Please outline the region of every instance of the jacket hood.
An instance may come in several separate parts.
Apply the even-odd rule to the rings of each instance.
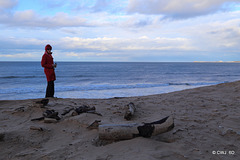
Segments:
[[[52,50],[52,46],[49,44],[48,43],[45,47],[45,51],[49,50],[48,49]]]

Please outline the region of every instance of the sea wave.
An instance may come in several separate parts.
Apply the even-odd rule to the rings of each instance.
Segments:
[[[173,83],[153,84],[148,84],[144,83],[140,84],[97,84],[77,85],[64,85],[60,86],[60,84],[55,83],[55,88],[56,92],[64,92],[79,91],[83,91],[102,90],[107,90],[126,89],[137,89],[161,87],[174,86],[185,86],[187,87],[192,86],[194,87],[212,85],[219,84],[219,83],[205,82],[199,82],[197,83]],[[37,86],[39,87],[23,87],[3,89],[0,90],[0,94],[17,94],[36,93],[41,93],[45,92],[45,86],[40,86],[42,87]],[[226,82],[221,82],[221,83],[225,83]]]
[[[42,77],[44,76],[0,76],[0,79],[20,79],[33,78],[37,78]]]

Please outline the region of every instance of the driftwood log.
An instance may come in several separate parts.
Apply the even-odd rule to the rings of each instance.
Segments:
[[[172,116],[168,116],[168,117],[161,119],[161,120],[150,123],[139,124],[135,123],[129,124],[111,124],[99,125],[99,139],[102,140],[125,140],[130,139],[141,136],[144,137],[149,137],[160,134],[166,132],[167,132],[174,128],[174,121]]]
[[[166,117],[158,121],[157,121],[150,123],[145,123],[144,125],[140,126],[138,126],[139,135],[145,137],[149,137],[153,136],[170,131],[171,130],[174,128],[174,120],[172,116],[167,116],[169,117]]]
[[[31,121],[35,121],[39,120],[37,121],[47,119],[48,121],[49,117],[51,119],[58,120],[56,121],[60,120],[60,117],[58,116],[58,112],[57,112],[53,110],[46,110],[45,113],[44,111],[42,115],[44,116],[37,118],[31,119]]]
[[[127,120],[130,120],[133,116],[136,110],[136,108],[134,104],[135,103],[130,102],[125,108],[126,112],[125,110],[124,118]]]
[[[64,112],[60,115],[64,115],[63,116],[67,114],[72,111],[72,116],[74,116],[78,115],[82,113],[89,113],[96,114],[102,116],[101,114],[96,112],[96,108],[94,106],[92,107],[84,105],[81,106],[76,108],[72,108],[64,110]]]
[[[100,116],[102,116],[101,114],[96,112],[96,108],[94,106],[92,107],[84,105],[76,108],[65,109],[63,113],[61,115],[63,116],[69,113],[70,112],[72,112],[71,115],[74,116],[78,115],[82,113],[89,113],[96,114]],[[58,122],[61,118],[58,116],[58,112],[57,112],[53,110],[47,110],[45,111],[44,111],[42,115],[43,115],[42,117],[31,119],[31,121],[37,121],[44,120],[45,123],[54,123]]]

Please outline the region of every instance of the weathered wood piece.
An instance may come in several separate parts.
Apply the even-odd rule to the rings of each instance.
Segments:
[[[98,129],[99,125],[99,123],[102,121],[100,120],[96,120],[86,128],[91,129]]]
[[[135,103],[130,102],[125,108],[126,112],[125,110],[124,118],[127,120],[130,120],[133,116],[136,110],[136,108],[134,104]]]
[[[140,126],[138,126],[139,135],[145,137],[149,137],[157,135],[162,133],[167,132],[174,128],[174,120],[172,116],[167,116],[169,117],[166,117],[158,121],[157,121],[150,123],[145,123],[144,125]]]
[[[76,108],[72,108],[65,110],[64,111],[61,115],[65,115],[69,113],[70,111],[71,113],[71,115],[74,116],[78,115],[82,113],[89,113],[96,114],[102,116],[101,114],[96,112],[96,108],[94,106],[92,107],[86,105],[82,105],[82,106]]]
[[[102,140],[122,140],[131,139],[140,136],[145,137],[149,137],[160,134],[166,132],[170,131],[174,126],[174,121],[172,116],[168,116],[168,117],[161,119],[161,120],[150,123],[139,124],[135,123],[129,124],[111,124],[99,125],[99,139]]]
[[[4,141],[5,133],[0,133],[0,142],[3,141]]]
[[[52,118],[58,120],[60,120],[60,117],[58,116],[58,112],[56,112],[53,110],[47,110],[43,113],[43,117],[46,118]]]
[[[63,113],[60,115],[65,115],[69,113],[71,111],[75,109],[73,108],[69,108],[71,109],[65,109]]]
[[[32,126],[31,125],[30,130],[34,130],[43,131],[43,128],[39,127]]]
[[[45,110],[47,111],[43,112],[43,116],[38,118],[31,119],[31,121],[34,121],[39,120],[37,121],[41,120],[44,120],[45,118],[49,118],[57,120],[60,120],[60,117],[58,116],[58,112],[56,112],[53,110]]]
[[[37,118],[31,119],[31,121],[37,121],[44,120],[44,117],[41,117]]]
[[[69,115],[73,116],[77,116],[79,114],[74,110],[73,110],[69,113],[72,113]]]
[[[139,132],[138,133],[137,127],[140,125],[136,123],[131,123],[133,124],[111,124],[99,125],[99,139],[102,140],[124,140],[131,139],[137,136],[138,136]]]
[[[91,107],[84,105],[82,106],[81,106],[75,109],[75,110],[78,114],[85,113],[90,111],[94,111],[97,109],[95,107]]]
[[[57,120],[53,118],[44,118],[44,123],[57,123]]]

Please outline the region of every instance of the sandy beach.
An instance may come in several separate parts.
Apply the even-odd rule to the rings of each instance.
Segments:
[[[228,83],[186,90],[163,94],[139,97],[134,97],[103,99],[69,99],[53,98],[49,99],[49,103],[44,107],[36,103],[39,99],[17,100],[0,100],[0,159],[9,160],[72,160],[158,160],[227,160],[240,159],[240,89],[240,81],[236,82]],[[98,138],[99,132],[97,128],[92,129],[86,128],[96,120],[101,121],[100,124],[125,124],[157,121],[169,115],[174,117],[175,126],[171,131],[148,138],[138,137],[132,139],[109,142],[110,141],[100,141]],[[45,123],[43,120],[35,121],[30,120],[41,116],[48,109],[53,109],[58,112],[61,119],[54,123]],[[63,116],[62,113],[67,109],[76,107],[86,105],[91,107],[95,107],[98,114],[84,113],[73,116],[70,113]],[[132,119],[128,121],[124,119],[124,107],[131,102],[136,106],[136,111]]]

